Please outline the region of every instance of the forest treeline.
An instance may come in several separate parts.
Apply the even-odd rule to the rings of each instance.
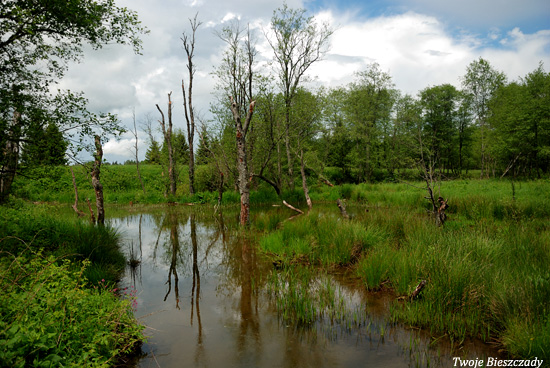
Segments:
[[[248,159],[251,176],[270,184],[278,190],[292,188],[297,175],[290,177],[289,172],[295,173],[299,170],[299,147],[304,153],[305,168],[309,176],[320,177],[336,184],[383,181],[411,177],[411,169],[423,171],[425,165],[431,167],[445,178],[458,178],[473,170],[482,178],[506,176],[529,178],[538,178],[548,174],[550,167],[550,74],[545,71],[541,62],[537,69],[516,81],[508,81],[507,76],[493,68],[487,60],[481,58],[470,63],[462,79],[461,89],[449,84],[426,87],[415,96],[402,93],[394,86],[390,73],[383,71],[380,65],[372,64],[364,71],[357,73],[355,81],[339,88],[299,89],[291,110],[290,141],[291,155],[298,159],[288,161],[284,138],[285,131],[284,118],[285,111],[284,96],[265,81],[256,96],[255,114],[248,140]],[[235,128],[227,109],[214,109],[216,120],[203,127],[196,157],[200,164],[209,164],[222,168],[227,185],[236,179],[235,163],[236,159]],[[150,135],[145,163],[161,164],[166,156],[166,146]],[[188,164],[188,149],[183,131],[179,130],[172,136],[178,163]],[[295,167],[289,171],[289,163]]]

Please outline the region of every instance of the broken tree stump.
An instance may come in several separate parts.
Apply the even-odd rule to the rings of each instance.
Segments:
[[[438,225],[440,226],[444,224],[446,220],[446,217],[445,210],[450,206],[447,204],[448,200],[444,200],[441,196],[438,199],[439,206],[437,210],[437,215]]]
[[[409,300],[411,300],[411,301],[417,298],[422,290],[425,286],[427,283],[427,281],[426,280],[422,280],[417,286],[416,288],[410,296],[409,295]]]
[[[337,199],[337,205],[342,215],[345,219],[350,219],[350,217],[347,212],[345,206],[345,204],[339,199]]]

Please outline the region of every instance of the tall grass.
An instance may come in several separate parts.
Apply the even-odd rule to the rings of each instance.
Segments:
[[[30,205],[19,202],[11,207],[4,206],[0,215],[0,251],[16,255],[28,249],[54,255],[81,261],[85,259],[90,260],[91,264],[85,269],[85,276],[93,283],[103,279],[113,281],[119,280],[125,265],[125,258],[119,247],[121,237],[117,230],[108,225],[104,227],[96,227],[85,221],[72,217],[53,215],[56,211],[55,207],[43,205]]]
[[[265,235],[260,241],[260,247],[270,254],[278,256],[289,262],[304,262],[326,266],[345,265],[350,263],[363,251],[381,240],[383,236],[379,230],[373,227],[365,227],[357,222],[344,221],[331,214],[324,214],[319,211],[315,210],[306,216],[299,217],[293,221],[286,222],[280,230]]]

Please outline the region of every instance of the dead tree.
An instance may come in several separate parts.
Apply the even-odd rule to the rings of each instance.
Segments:
[[[304,214],[304,212],[297,208],[291,205],[284,200],[283,199],[283,204],[290,209],[294,211],[299,213],[300,214]]]
[[[193,79],[195,71],[195,67],[193,63],[193,59],[195,46],[195,32],[202,23],[197,21],[197,13],[193,20],[189,19],[191,26],[191,40],[185,32],[181,38],[187,57],[187,66],[189,77],[189,81],[186,96],[186,90],[183,79],[182,82],[182,89],[184,109],[187,128],[187,135],[189,150],[189,190],[191,195],[195,194],[194,181],[195,164],[194,155],[194,145],[195,123],[193,104]]]
[[[100,169],[103,156],[103,152],[100,137],[96,134],[95,139],[96,154],[95,152],[94,157],[94,161],[91,174],[92,178],[92,183],[95,193],[96,198],[97,218],[97,224],[103,226],[105,217],[103,191],[103,187],[100,181]]]
[[[228,45],[219,74],[226,89],[230,94],[230,107],[235,125],[237,152],[237,169],[238,175],[237,184],[241,199],[240,225],[249,225],[250,199],[250,178],[247,159],[247,135],[249,131],[255,107],[255,102],[252,98],[253,94],[253,68],[256,52],[252,42],[249,28],[245,36],[237,23],[231,27],[225,28],[220,36]]]
[[[421,131],[419,131],[418,139],[420,150],[420,158],[419,165],[422,177],[426,185],[426,190],[428,194],[425,199],[429,200],[432,208],[430,212],[435,219],[437,226],[441,226],[445,224],[446,218],[445,210],[449,207],[446,200],[445,200],[440,196],[441,188],[441,170],[439,170],[439,175],[436,174],[436,165],[439,160],[439,156],[432,157],[432,155],[426,155],[429,157],[428,162],[425,159],[424,150]],[[438,198],[434,195],[434,190],[437,186],[438,190]]]
[[[78,216],[85,216],[84,212],[80,211],[78,208],[78,194],[75,176],[74,173],[72,166],[71,165],[70,169],[72,177],[72,181],[75,194],[75,201],[72,207]]]
[[[165,117],[163,112],[157,103],[156,106],[161,115],[161,120],[159,120],[162,130],[164,138],[164,142],[166,145],[168,153],[168,162],[169,166],[168,173],[169,171],[170,192],[173,197],[176,193],[176,177],[175,173],[173,151],[172,144],[172,126],[173,128],[172,119],[172,104],[171,97],[172,91],[168,95],[168,127],[166,127]]]
[[[240,107],[234,99],[230,96],[231,104],[231,109],[237,130],[236,136],[237,146],[237,160],[238,180],[238,184],[241,200],[240,225],[246,225],[249,223],[250,201],[250,186],[248,169],[246,151],[246,137],[250,124],[254,110],[255,101],[251,101],[244,123],[242,122],[240,114]]]
[[[144,183],[142,178],[140,174],[139,166],[138,147],[138,133],[136,125],[135,110],[133,112],[133,123],[134,129],[135,130],[131,131],[135,138],[134,150],[135,155],[136,167],[138,178],[140,182],[144,196],[146,193]]]

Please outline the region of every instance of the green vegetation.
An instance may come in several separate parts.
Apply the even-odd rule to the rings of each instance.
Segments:
[[[315,211],[278,225],[279,229],[264,236],[259,244],[286,273],[300,275],[300,268],[312,264],[328,269],[344,265],[352,268],[368,289],[390,288],[399,296],[409,296],[422,279],[428,282],[419,299],[394,302],[391,309],[392,319],[427,329],[435,336],[445,336],[455,343],[461,343],[469,336],[489,342],[499,341],[513,356],[525,358],[538,356],[550,359],[549,328],[550,273],[548,267],[550,260],[550,198],[539,195],[550,191],[550,181],[523,182],[512,185],[506,181],[473,181],[444,182],[443,191],[451,206],[447,212],[450,219],[443,227],[437,227],[426,211],[428,205],[423,192],[405,184],[366,184],[329,189],[317,195],[330,198],[335,191],[348,197],[348,210],[353,218],[349,222],[340,217],[334,204],[334,211]],[[302,292],[292,294],[305,313],[299,320],[315,315],[304,297],[314,304],[315,297]],[[301,285],[299,276],[296,281],[281,283],[280,287],[286,290],[292,285]],[[261,228],[274,228],[269,219],[262,217]]]
[[[128,292],[120,293],[114,286],[124,269],[126,261],[119,248],[120,237],[116,230],[108,226],[96,227],[77,218],[51,214],[64,211],[51,205],[32,205],[19,201],[12,201],[0,211],[0,335],[0,359],[2,365],[18,367],[29,366],[106,366],[114,364],[119,356],[131,352],[139,341],[143,340],[142,328],[132,315],[132,295]]]
[[[121,355],[130,353],[143,338],[142,327],[136,324],[132,311],[132,293],[127,293],[127,297],[121,299],[111,283],[100,282],[92,288],[84,275],[90,261],[83,262],[80,269],[74,267],[73,263],[66,259],[61,261],[52,256],[47,257],[39,253],[26,252],[23,256],[0,258],[0,312],[2,316],[0,323],[0,361],[3,366],[18,367],[48,367],[59,366],[102,367],[114,364]]]

